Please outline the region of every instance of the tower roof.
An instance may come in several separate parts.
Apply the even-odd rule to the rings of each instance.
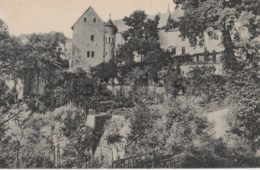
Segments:
[[[116,33],[118,31],[117,27],[114,25],[112,19],[111,21],[111,17],[105,24],[105,27],[112,27]]]
[[[109,19],[105,24],[105,26],[109,26],[114,27],[114,25],[111,19]]]

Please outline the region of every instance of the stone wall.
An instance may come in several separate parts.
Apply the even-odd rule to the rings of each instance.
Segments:
[[[112,163],[113,161],[124,158],[125,156],[125,151],[127,144],[127,138],[130,132],[130,122],[127,120],[122,116],[113,115],[111,119],[108,121],[103,134],[99,142],[99,144],[96,150],[94,157],[98,159],[102,165],[102,167],[108,168]],[[112,135],[117,135],[119,136],[119,140],[113,143],[112,143],[107,139]]]

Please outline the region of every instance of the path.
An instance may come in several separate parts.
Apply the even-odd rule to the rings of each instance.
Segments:
[[[226,108],[224,109],[208,113],[206,115],[208,119],[208,121],[214,124],[213,127],[214,132],[214,136],[217,138],[223,137],[226,133],[226,132],[229,128],[227,122],[226,117],[229,111],[230,110]]]

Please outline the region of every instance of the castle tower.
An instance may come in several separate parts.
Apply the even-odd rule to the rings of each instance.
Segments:
[[[117,32],[117,28],[116,27],[113,23],[111,19],[111,15],[110,18],[106,24],[105,22],[105,44],[104,57],[104,61],[107,62],[114,56],[115,48],[115,36]]]

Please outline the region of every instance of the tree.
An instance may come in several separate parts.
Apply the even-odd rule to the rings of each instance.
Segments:
[[[88,127],[87,127],[85,123],[87,117],[85,113],[80,110],[75,110],[73,111],[67,111],[64,116],[64,127],[62,130],[62,132],[67,139],[68,141],[65,148],[64,147],[64,151],[63,155],[67,161],[66,160],[65,166],[68,167],[76,167],[81,168],[90,160],[92,156],[91,151],[93,144],[93,139],[94,139],[92,130]]]
[[[187,86],[186,84],[187,91],[187,95],[204,96],[205,96],[204,101],[204,102],[208,103],[213,101],[221,101],[225,98],[227,94],[225,94],[224,86],[226,81],[225,77],[219,75],[215,75],[214,73],[215,71],[215,67],[213,66],[204,66],[200,67],[196,66],[198,67],[192,67],[192,71],[188,72],[189,77],[187,80]]]
[[[56,77],[61,73],[59,72],[68,68],[68,61],[61,59],[61,53],[60,49],[62,45],[65,46],[66,38],[63,33],[51,32],[46,34],[34,34],[28,35],[20,38],[23,43],[23,54],[25,55],[23,59],[24,63],[23,76],[24,81],[26,86],[25,95],[41,95],[44,90],[46,86],[50,86],[56,83]]]
[[[156,128],[156,122],[160,116],[158,115],[152,110],[146,106],[144,105],[146,104],[140,101],[135,101],[138,103],[134,109],[132,114],[130,118],[130,127],[131,131],[128,137],[128,145],[127,149],[129,155],[133,155],[143,153],[141,154],[146,153],[153,149],[157,146],[161,144],[156,138],[157,135],[157,138],[159,134]]]
[[[102,63],[97,66],[91,70],[93,71],[91,72],[95,72],[91,74],[94,76],[100,78],[105,81],[108,82],[110,78],[114,78],[117,77],[117,67],[116,62],[113,57],[108,63]]]
[[[165,83],[165,86],[167,93],[172,94],[175,98],[179,93],[181,90],[184,94],[186,91],[187,86],[185,88],[186,80],[181,74],[180,66],[178,63],[175,69],[175,66],[171,65],[168,66],[166,73],[163,78]]]
[[[232,39],[232,31],[236,31],[236,23],[239,18],[245,13],[249,14],[252,13],[252,16],[247,15],[250,22],[247,26],[246,24],[243,25],[248,27],[250,32],[254,32],[253,38],[259,35],[259,31],[255,29],[259,24],[259,13],[257,9],[260,3],[256,0],[197,0],[193,1],[187,0],[173,0],[178,6],[184,10],[184,16],[179,18],[178,25],[182,37],[189,39],[192,46],[204,44],[205,33],[207,33],[210,38],[218,38],[217,32],[222,32],[222,43],[224,47],[224,53],[223,60],[224,68],[228,70],[238,70],[238,65],[237,60],[235,56],[235,52],[236,48],[234,44],[235,39]],[[168,24],[171,25],[177,25],[175,24]],[[239,36],[239,34],[236,35]]]
[[[133,53],[137,53],[141,58],[141,62],[145,61],[144,60],[144,57],[148,57],[147,54],[155,50],[160,48],[160,45],[158,41],[159,40],[158,31],[159,15],[155,16],[154,20],[150,19],[147,18],[147,16],[144,11],[134,11],[129,17],[125,17],[123,20],[127,26],[131,27],[130,28],[122,34],[124,39],[127,42],[120,48],[122,48],[119,52],[118,56],[127,57],[131,57],[133,62]]]
[[[9,34],[7,25],[0,19],[0,62],[1,60],[0,65],[1,67],[0,74],[2,78],[16,79],[21,73],[23,65],[22,58],[23,60],[23,54],[21,53],[22,49],[22,47],[17,38],[12,36]]]
[[[228,120],[231,128],[231,132],[237,135],[246,141],[250,146],[253,153],[260,147],[259,143],[260,139],[260,128],[259,130],[260,124],[259,120],[260,118],[260,106],[259,102],[260,96],[259,90],[260,80],[257,73],[248,70],[238,73],[240,74],[233,74],[228,76],[228,80],[225,87],[229,97],[228,96],[229,105],[232,106],[232,112],[229,116],[231,117]]]

